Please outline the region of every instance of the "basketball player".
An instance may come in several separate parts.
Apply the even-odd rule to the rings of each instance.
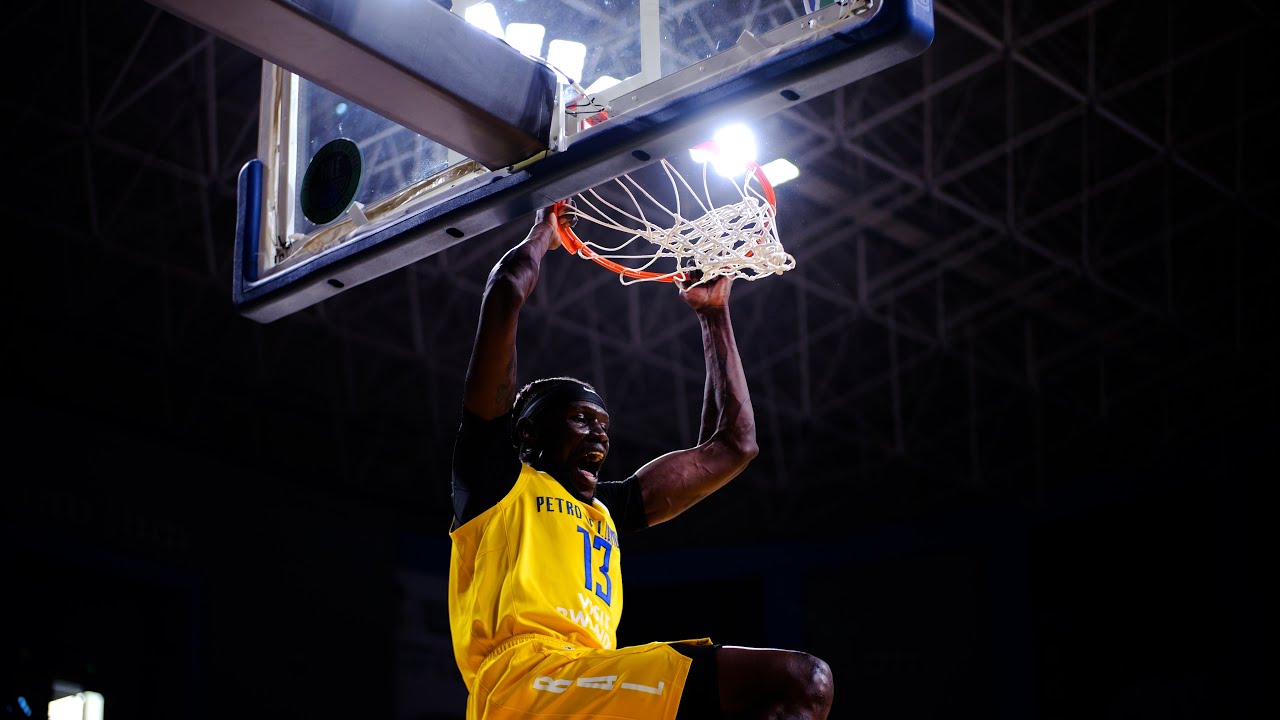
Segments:
[[[608,718],[612,720],[825,719],[833,701],[833,677],[826,662],[804,652],[717,645],[705,638],[618,648],[615,639],[623,602],[619,538],[674,518],[742,472],[758,452],[753,411],[730,320],[728,304],[732,279],[723,276],[699,286],[677,283],[679,294],[700,319],[707,374],[699,444],[659,456],[621,482],[598,482],[599,471],[609,452],[609,412],[591,384],[567,377],[539,379],[516,391],[516,342],[518,314],[536,286],[544,256],[559,246],[555,208],[540,209],[527,236],[499,260],[488,277],[464,389],[462,419],[454,450],[449,611],[455,657],[468,691],[467,720]]]

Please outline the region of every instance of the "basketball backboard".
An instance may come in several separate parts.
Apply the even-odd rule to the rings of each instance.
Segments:
[[[263,57],[259,154],[241,169],[233,301],[242,315],[268,323],[534,211],[703,142],[722,122],[749,122],[866,77],[922,53],[933,40],[933,0],[452,0],[232,0],[208,10],[200,0],[151,0]]]

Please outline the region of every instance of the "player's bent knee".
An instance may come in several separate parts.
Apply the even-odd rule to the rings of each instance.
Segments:
[[[832,703],[834,690],[834,679],[830,666],[824,660],[806,653],[797,653],[797,662],[792,664],[793,677],[806,705],[815,713],[812,717],[824,719]]]
[[[783,717],[807,720],[826,720],[832,705],[834,686],[832,669],[825,661],[804,651],[723,647],[719,655],[720,698],[725,717],[740,718],[772,718]]]

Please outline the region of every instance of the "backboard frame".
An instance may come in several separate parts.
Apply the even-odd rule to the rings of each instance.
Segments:
[[[349,229],[341,241],[288,267],[262,273],[264,238],[275,236],[273,192],[280,192],[281,172],[265,154],[243,165],[239,178],[232,303],[241,314],[262,323],[272,322],[545,207],[702,142],[723,122],[757,120],[920,55],[933,41],[932,0],[861,0],[833,3],[758,38],[744,34],[734,46],[691,67],[644,85],[621,85],[599,96],[610,108],[609,120],[583,128],[566,119],[561,105],[546,151],[506,168],[475,167],[419,195],[411,212],[403,211],[373,223],[357,204],[348,215]],[[279,147],[280,121],[267,101],[278,102],[291,74],[263,60],[264,125],[260,128],[260,150]],[[859,4],[867,6],[862,17],[854,11]]]

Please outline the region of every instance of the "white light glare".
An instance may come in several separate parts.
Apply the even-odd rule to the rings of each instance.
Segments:
[[[718,154],[713,156],[698,150],[691,150],[691,156],[695,162],[704,162],[711,161],[717,173],[725,177],[732,177],[743,173],[748,163],[755,161],[757,154],[756,144],[753,132],[745,124],[732,124],[714,132],[713,141],[718,149]]]
[[[580,82],[585,62],[586,46],[582,43],[557,39],[552,39],[548,46],[547,61],[575,82]]]
[[[799,171],[797,167],[785,159],[779,158],[761,166],[761,169],[771,185],[775,187],[790,180],[794,179],[799,176]]]
[[[545,33],[545,27],[540,24],[522,23],[512,22],[507,25],[505,39],[510,45],[524,54],[536,57],[541,57],[542,44]]]
[[[104,705],[103,696],[96,692],[87,691],[65,696],[52,701],[48,705],[48,720],[102,720],[104,713]]]
[[[464,17],[466,21],[484,30],[497,38],[505,39],[503,29],[495,8],[491,3],[486,2],[468,7],[464,12]]]
[[[546,32],[545,26],[535,23],[509,23],[504,31],[494,5],[486,2],[470,6],[463,11],[466,21],[505,41],[520,52],[533,57],[543,57],[542,47]],[[585,62],[586,47],[583,43],[553,39],[549,44],[545,59],[574,81],[579,81]]]
[[[622,81],[609,75],[605,75],[598,78],[585,88],[588,94],[599,92],[617,85]]]

